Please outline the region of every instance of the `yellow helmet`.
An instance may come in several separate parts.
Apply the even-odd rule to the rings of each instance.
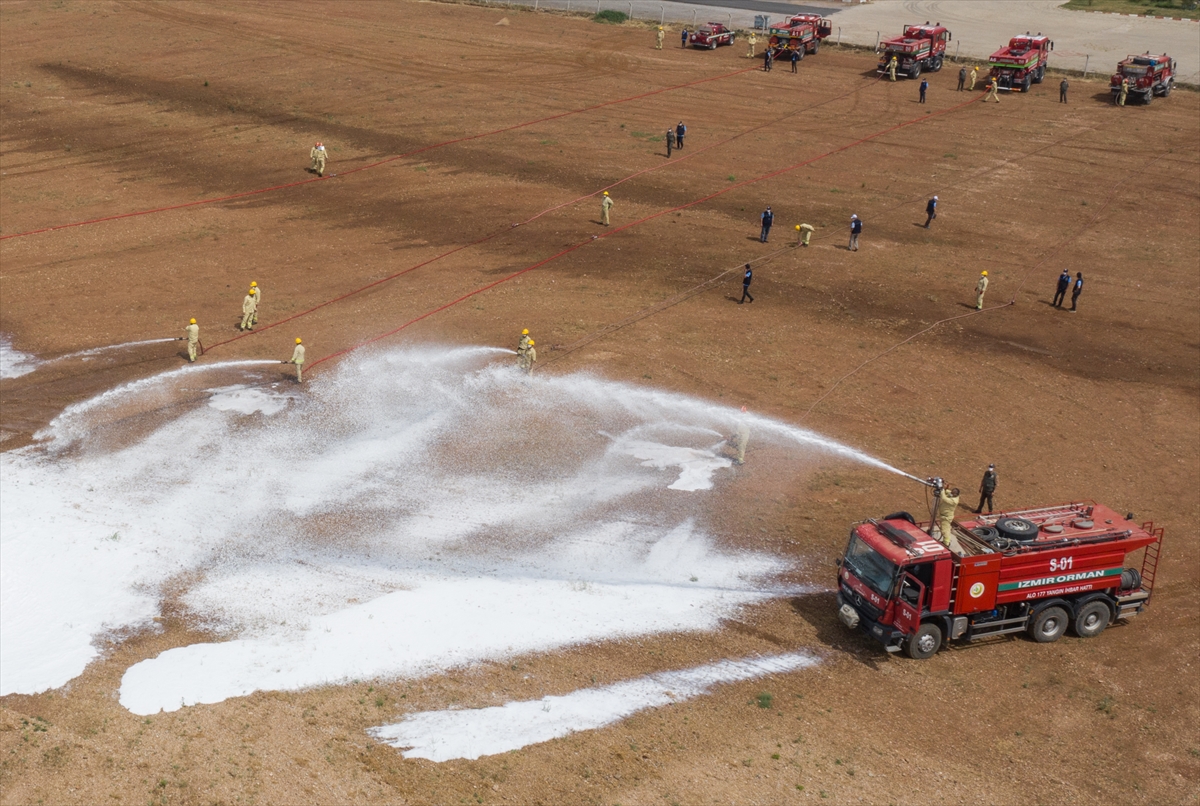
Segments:
[[[256,288],[250,288],[248,292],[249,295],[254,295],[258,292]]]
[[[985,276],[984,277],[988,276],[988,272],[985,270],[981,272],[981,276]]]
[[[527,328],[522,330],[522,335],[527,335],[529,334],[529,330]]]
[[[605,197],[609,196],[609,195],[608,191],[604,191],[603,194]]]
[[[250,284],[250,287],[254,288],[257,287],[257,283],[254,281],[253,280]]]
[[[659,31],[662,31],[664,27],[660,26],[658,28]]]
[[[795,225],[795,230],[799,231],[801,228],[801,226],[799,225]]]
[[[301,344],[302,340],[298,336],[295,340],[296,345],[297,344]]]
[[[530,346],[534,346],[535,344],[534,340],[532,339],[531,338],[529,342]]]
[[[195,318],[191,318],[189,322],[189,324],[196,324],[196,320]]]

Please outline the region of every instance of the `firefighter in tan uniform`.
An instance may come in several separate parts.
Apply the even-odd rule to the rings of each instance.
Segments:
[[[254,280],[250,284],[250,288],[255,290],[255,310],[252,316],[251,322],[251,326],[257,325],[258,321],[258,316],[262,301],[262,290]]]
[[[518,354],[522,350],[528,347],[529,344],[533,341],[529,335],[529,331],[527,328],[522,330],[518,348]]]
[[[656,39],[656,49],[662,50],[663,46],[664,36],[664,30],[661,26],[657,28]]]
[[[609,212],[614,205],[614,203],[609,195],[608,191],[604,191],[601,204],[601,221],[603,225],[608,226],[610,225],[610,221]]]
[[[1125,105],[1129,88],[1129,84],[1128,79],[1123,79],[1120,88],[1117,98],[1117,104],[1123,108]]]
[[[944,488],[939,492],[936,502],[935,518],[940,542],[949,547],[953,538],[952,529],[952,523],[959,501],[960,490],[956,488]],[[929,534],[933,535],[933,526],[931,525]]]
[[[295,338],[295,345],[292,357],[288,360],[280,363],[290,363],[296,365],[296,378],[298,383],[302,382],[302,368],[305,361],[305,350],[300,337]]]
[[[988,273],[985,269],[981,274],[976,289],[977,293],[976,310],[982,310],[984,297],[989,283]]]
[[[244,331],[251,330],[253,325],[253,321],[257,308],[257,288],[250,288],[243,301],[242,311],[243,313],[240,329]]]
[[[798,244],[806,248],[809,245],[811,237],[815,229],[812,225],[805,223],[797,225],[795,228],[798,233]]]
[[[749,49],[748,51],[747,58],[753,58],[755,55],[755,48],[757,43],[757,39],[753,31],[748,38]]]
[[[734,454],[733,463],[740,466],[744,464],[745,454],[749,439],[749,429],[744,417],[738,421],[734,433],[727,438],[726,442],[731,447]],[[747,410],[744,405],[741,410],[744,414]]]
[[[518,365],[527,375],[531,375],[535,363],[537,359],[534,340],[529,339],[527,343],[522,342],[522,346],[518,350]]]
[[[316,173],[318,176],[322,176],[325,170],[327,153],[323,143],[318,141],[310,151],[311,165],[311,171]]]
[[[196,361],[199,344],[199,329],[195,318],[191,318],[189,324],[184,328],[186,336],[180,338],[186,338],[189,364]]]
[[[890,81],[895,82],[898,63],[897,57],[893,55],[889,63],[888,64],[887,71],[889,75]]]
[[[998,94],[999,86],[998,78],[992,77],[989,81],[985,88],[988,91],[983,100],[985,102],[990,99],[995,99],[998,104],[1000,101]]]
[[[973,66],[970,73],[970,84],[968,90],[973,91],[976,83],[978,72],[978,66]]]

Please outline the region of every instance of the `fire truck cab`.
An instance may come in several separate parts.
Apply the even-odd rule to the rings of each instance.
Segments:
[[[948,546],[930,536],[908,513],[900,512],[854,525],[844,556],[838,562],[838,617],[849,629],[861,629],[883,644],[888,653],[903,650],[914,659],[930,658],[948,641],[969,641],[1023,631],[1040,644],[1058,640],[1069,626],[1081,637],[1097,636],[1112,622],[1141,613],[1151,596],[1163,530],[1092,502],[1077,503],[991,515],[954,523]],[[1141,551],[1140,569],[1129,566],[1129,554]]]
[[[832,31],[831,21],[816,14],[799,14],[775,24],[769,28],[769,47],[777,59],[790,59],[791,52],[795,52],[800,60],[806,53],[815,54],[819,52],[821,40],[828,37]]]
[[[1132,55],[1118,64],[1117,72],[1110,78],[1110,90],[1113,97],[1119,93],[1123,82],[1128,81],[1130,94],[1140,96],[1145,104],[1150,104],[1154,95],[1168,96],[1173,88],[1174,75],[1177,64],[1167,55],[1152,55],[1148,53],[1141,55]]]
[[[897,61],[897,72],[913,79],[918,78],[923,70],[934,72],[941,71],[947,44],[952,38],[951,32],[939,23],[932,24],[928,22],[923,25],[907,25],[902,36],[882,41],[879,46],[882,57],[876,72],[880,74],[887,72],[890,61],[894,56]]]

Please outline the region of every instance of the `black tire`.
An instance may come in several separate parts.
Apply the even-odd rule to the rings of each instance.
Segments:
[[[1045,66],[1043,65],[1036,69],[1033,79],[1033,83],[1040,84],[1043,82],[1045,74]]]
[[[812,46],[811,53],[815,55],[819,52],[820,46],[820,39],[815,39]]]
[[[981,526],[970,530],[971,534],[983,541],[990,543],[996,538],[1000,536],[998,530],[993,527]]]
[[[911,659],[922,660],[930,658],[940,649],[942,642],[942,631],[938,626],[932,623],[924,623],[906,642],[905,651]]]
[[[1023,93],[1027,93],[1030,91],[1032,80],[1030,75],[1026,74],[1025,78],[1023,80],[1021,89]]]
[[[1078,637],[1089,638],[1097,636],[1108,626],[1112,619],[1112,611],[1106,602],[1098,600],[1093,600],[1080,607],[1073,622],[1073,630]]]
[[[918,62],[909,69],[908,74],[909,79],[915,79],[919,77],[921,73],[921,66]]]
[[[932,72],[938,72],[942,69],[943,65],[943,58],[941,55],[934,57],[931,67]]]
[[[796,52],[798,56],[798,60],[804,60],[806,49],[802,46],[798,48],[797,47]]]
[[[1148,90],[1143,95],[1143,101],[1145,105],[1149,105],[1152,101],[1153,97],[1153,90]]]
[[[1001,536],[1022,542],[1030,542],[1037,538],[1038,532],[1038,526],[1027,519],[1004,517],[996,522],[995,527]]]
[[[728,40],[725,44],[731,46],[734,44],[736,37],[735,35],[731,35]]]
[[[717,46],[717,42],[714,40],[709,42],[708,48],[711,50],[715,50]]]
[[[1028,628],[1029,635],[1037,643],[1050,643],[1058,640],[1065,632],[1068,626],[1069,618],[1067,611],[1059,606],[1051,606],[1040,612]]]
[[[1167,97],[1170,95],[1173,88],[1173,78],[1166,83],[1164,89],[1162,93],[1162,97]]]
[[[892,520],[896,519],[905,520],[911,524],[915,525],[915,519],[911,514],[905,511],[897,511],[889,514],[882,519],[885,520]]]
[[[1126,591],[1133,590],[1141,587],[1142,579],[1140,572],[1136,569],[1130,568],[1126,568],[1121,572],[1119,590]]]

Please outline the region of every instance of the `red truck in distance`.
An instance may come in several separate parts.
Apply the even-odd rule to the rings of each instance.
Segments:
[[[1026,35],[1013,37],[1007,46],[992,54],[988,59],[991,65],[990,76],[997,81],[1000,90],[1028,92],[1032,84],[1040,84],[1044,79],[1049,53],[1053,48],[1053,42],[1041,34],[1031,35],[1027,31]]]
[[[715,49],[718,45],[732,45],[735,39],[735,32],[722,24],[714,22],[710,22],[702,25],[689,35],[689,41],[692,46],[699,48]]]
[[[803,59],[806,53],[818,54],[821,40],[828,37],[832,31],[832,24],[829,20],[813,14],[802,14],[793,16],[769,27],[768,47],[777,60],[789,61],[792,52],[796,52],[799,59]]]
[[[1153,55],[1147,53],[1143,55],[1132,55],[1118,64],[1117,72],[1110,78],[1110,90],[1113,96],[1117,95],[1124,80],[1129,81],[1129,95],[1140,96],[1145,104],[1150,104],[1154,95],[1169,96],[1173,87],[1176,64],[1167,54]]]
[[[882,41],[879,46],[882,56],[876,72],[884,75],[893,56],[897,59],[897,73],[905,75],[912,79],[918,78],[923,70],[938,72],[942,68],[947,44],[952,38],[951,32],[939,23],[932,24],[928,23],[921,25],[912,25],[906,26],[901,36]]]
[[[838,561],[838,617],[846,627],[863,630],[890,652],[904,651],[913,659],[931,658],[947,641],[971,641],[1023,631],[1039,644],[1057,641],[1069,626],[1078,637],[1096,637],[1111,623],[1140,613],[1150,601],[1164,530],[1089,501],[1004,513],[953,524],[953,539],[949,548],[926,533],[908,513],[898,512],[879,520],[868,520],[853,526],[844,556]],[[1130,555],[1141,551],[1141,563],[1132,563]]]

